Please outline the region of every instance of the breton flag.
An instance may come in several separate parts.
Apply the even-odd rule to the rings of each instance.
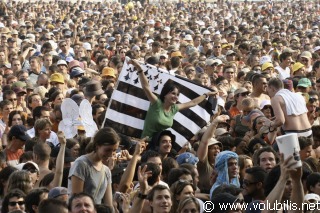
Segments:
[[[145,117],[150,104],[144,91],[141,86],[139,77],[133,65],[129,64],[125,61],[122,71],[120,73],[116,87],[113,92],[107,109],[103,126],[108,126],[114,128],[118,133],[126,135],[130,137],[141,138]],[[194,107],[180,111],[175,115],[173,125],[169,130],[175,135],[177,144],[181,147],[190,139],[203,127],[210,121],[210,117],[212,114],[212,104],[207,99]],[[201,85],[199,85],[185,78],[175,75],[168,74],[168,71],[158,68],[149,64],[140,64],[149,82],[150,87],[154,94],[159,95],[165,83],[171,80],[178,86],[180,93],[178,101],[180,103],[187,102],[210,91],[210,89]]]

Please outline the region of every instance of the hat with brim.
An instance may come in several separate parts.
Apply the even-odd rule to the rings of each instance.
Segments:
[[[64,84],[64,76],[60,73],[53,73],[50,77],[50,82],[54,82],[62,84]]]
[[[19,87],[17,87],[12,90],[17,94],[27,94],[27,93],[26,89]]]
[[[222,148],[223,147],[222,143],[218,141],[218,140],[214,138],[210,138],[208,143],[208,147],[212,145],[218,145]]]
[[[222,136],[230,133],[224,128],[217,128],[215,131],[215,136]]]
[[[111,77],[116,78],[114,69],[110,67],[104,67],[102,71],[102,73],[101,77],[109,77],[107,76]]]
[[[85,86],[84,92],[86,96],[94,96],[103,94],[105,92],[102,89],[101,83],[98,81],[92,80],[88,82]]]
[[[234,96],[235,96],[242,93],[248,92],[248,91],[245,87],[242,87],[238,88],[236,91],[235,89]]]
[[[169,136],[171,138],[171,142],[172,146],[174,144],[176,140],[176,136],[170,131],[169,130],[165,130],[163,131],[154,133],[151,140],[149,144],[150,149],[151,149],[155,150],[158,146],[159,147],[160,140],[162,136]]]
[[[171,57],[183,57],[180,51],[176,51],[171,53]]]
[[[304,67],[305,65],[299,62],[297,62],[293,65],[292,69],[293,73]]]
[[[261,68],[262,70],[263,71],[269,68],[274,68],[273,64],[269,62],[267,62],[263,64]]]

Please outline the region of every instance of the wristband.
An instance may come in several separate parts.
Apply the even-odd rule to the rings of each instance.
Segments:
[[[203,95],[205,96],[205,99],[209,97],[208,96],[205,92]]]
[[[139,74],[143,72],[143,70],[141,70],[137,72]]]
[[[147,199],[147,195],[146,194],[142,194],[140,191],[137,196],[138,198],[143,199]]]

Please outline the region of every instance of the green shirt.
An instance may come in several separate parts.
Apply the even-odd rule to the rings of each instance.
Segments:
[[[165,112],[163,106],[163,104],[159,98],[158,98],[156,102],[150,105],[150,106],[147,112],[144,124],[144,126],[142,134],[142,138],[143,138],[147,136],[151,138],[152,137],[154,133],[159,132],[171,127],[173,124],[173,120],[174,116],[179,110],[177,105],[175,103],[172,107],[171,105],[171,109],[169,112]]]

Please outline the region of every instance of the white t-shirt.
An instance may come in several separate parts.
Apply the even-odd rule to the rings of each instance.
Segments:
[[[282,67],[278,66],[274,68],[278,71],[280,80],[283,80],[289,77],[290,77],[290,71],[289,67],[286,67],[284,70]]]

